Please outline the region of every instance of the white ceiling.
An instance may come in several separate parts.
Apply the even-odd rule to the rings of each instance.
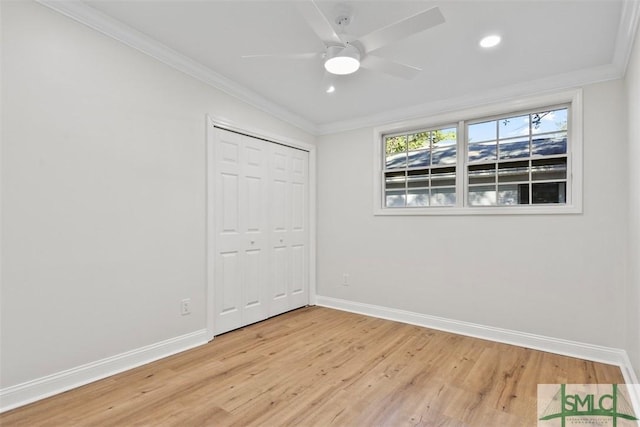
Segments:
[[[499,92],[505,88],[529,87],[543,90],[622,76],[631,42],[630,28],[635,29],[638,5],[631,7],[620,0],[396,1],[317,1],[318,6],[331,22],[345,6],[352,11],[353,20],[348,28],[349,33],[357,37],[434,6],[439,6],[447,22],[436,27],[375,51],[377,55],[424,69],[416,79],[405,80],[364,69],[352,75],[338,77],[336,93],[326,94],[322,86],[324,73],[321,59],[240,58],[244,54],[321,52],[324,45],[301,16],[293,1],[217,1],[155,0],[143,1],[85,0],[86,11],[97,10],[175,51],[222,79],[231,93],[239,87],[239,97],[261,99],[262,108],[270,108],[313,132],[364,122],[374,117],[395,117],[418,112],[425,106],[457,101]],[[478,46],[479,38],[490,33],[499,33],[504,41],[496,48],[484,50]]]

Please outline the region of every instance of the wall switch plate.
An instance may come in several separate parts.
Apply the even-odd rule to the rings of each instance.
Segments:
[[[191,314],[191,300],[190,298],[186,298],[186,299],[181,300],[181,315],[186,315]]]

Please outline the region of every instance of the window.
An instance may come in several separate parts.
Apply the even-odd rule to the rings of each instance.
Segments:
[[[466,127],[468,206],[499,206],[541,204],[566,204],[567,164],[567,143],[568,105],[563,107],[530,112],[523,114],[506,116],[478,122],[469,122]]]
[[[457,148],[457,130],[454,126],[436,129],[428,130],[385,137],[385,202],[387,207],[414,207],[455,205],[456,199],[455,185]]]
[[[375,130],[376,150],[381,154],[376,157],[377,182],[375,186],[377,214],[401,214],[572,213],[581,213],[581,118],[580,91],[513,103],[518,107],[513,109],[507,104],[432,117],[427,124],[416,121],[393,125]]]

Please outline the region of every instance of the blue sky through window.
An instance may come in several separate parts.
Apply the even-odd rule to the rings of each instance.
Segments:
[[[495,141],[497,136],[501,139],[517,137],[529,135],[529,124],[532,117],[534,124],[531,130],[531,134],[538,134],[552,132],[563,131],[567,129],[567,108],[557,109],[558,110],[544,111],[528,115],[516,116],[472,124],[468,126],[468,142],[475,143],[489,141]]]

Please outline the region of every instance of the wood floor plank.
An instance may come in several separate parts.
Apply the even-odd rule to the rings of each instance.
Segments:
[[[618,367],[428,329],[320,307],[307,307],[220,336],[208,344],[0,415],[1,426],[346,426],[535,426],[537,383],[624,383]]]

